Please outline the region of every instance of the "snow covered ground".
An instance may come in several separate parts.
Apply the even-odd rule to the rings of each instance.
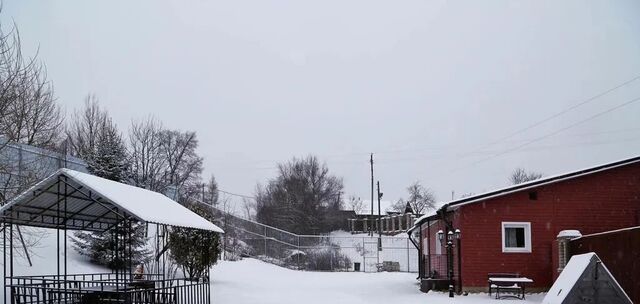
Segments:
[[[31,258],[33,266],[29,266],[28,261],[23,257],[23,249],[18,244],[14,244],[15,248],[14,275],[32,275],[57,274],[56,251],[57,248],[56,243],[57,241],[56,230],[36,228],[22,227],[24,234],[37,234],[41,239],[39,243],[31,250]],[[109,269],[91,264],[86,257],[79,255],[72,247],[72,232],[69,230],[67,239],[68,253],[68,273],[87,273],[110,272]],[[63,258],[64,252],[63,246],[64,240],[62,231],[60,233],[60,240],[61,248],[60,255],[61,267],[65,267]],[[0,254],[3,254],[3,248],[0,246]]]
[[[397,303],[407,304],[420,303],[438,304],[445,303],[460,303],[465,304],[478,303],[482,304],[491,303],[541,303],[544,294],[527,295],[527,301],[513,300],[498,300],[492,299],[486,294],[472,294],[468,296],[460,296],[450,299],[446,293],[434,292],[426,294],[419,291],[415,273],[370,273],[338,272],[309,272],[292,270],[283,268],[252,259],[245,259],[237,262],[222,261],[212,269],[212,293],[213,303],[222,304],[249,304],[260,303],[265,304],[276,303],[280,304],[295,303],[313,304],[344,303],[354,304]]]
[[[17,244],[15,244],[14,275],[32,275],[57,274],[57,268],[56,257],[57,241],[56,230],[36,228],[23,227],[23,233],[39,235],[40,241],[37,246],[33,247],[31,253],[31,258],[33,266],[29,266],[28,262],[25,257],[20,256],[23,249]],[[99,273],[110,272],[110,270],[90,263],[87,258],[80,255],[71,248],[71,243],[72,232],[69,232],[67,240],[68,250],[68,274],[85,273]],[[62,270],[64,266],[63,254],[65,249],[61,249],[60,256],[61,266]],[[0,287],[0,301],[4,295],[5,289]],[[61,231],[60,236],[61,248],[64,242],[63,234]],[[4,254],[2,246],[0,248],[0,254]],[[4,262],[0,259],[0,263]]]
[[[419,291],[415,273],[312,272],[291,270],[252,259],[246,259],[236,262],[221,261],[212,268],[212,292],[213,304],[263,304],[276,303],[280,304],[295,303],[311,304],[342,303],[356,304],[363,303],[371,304],[380,303],[407,304],[420,303],[439,304],[444,303],[479,304],[494,303],[541,303],[543,294],[529,295],[526,301],[494,300],[485,294],[474,294],[467,296],[457,296],[453,299],[448,298],[446,293],[433,292],[426,294]],[[29,267],[24,259],[16,259],[16,274],[27,275],[56,273],[55,252],[56,235],[52,230],[38,229],[34,231],[43,234],[42,243],[34,250],[33,261],[35,266]],[[69,249],[69,273],[108,272],[108,270],[88,263],[86,259]],[[4,292],[0,289],[0,298]]]

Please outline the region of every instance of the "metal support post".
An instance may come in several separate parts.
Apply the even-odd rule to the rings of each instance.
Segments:
[[[449,297],[452,298],[454,297],[454,291],[453,274],[454,270],[453,269],[453,253],[452,248],[453,244],[451,240],[447,240],[447,245],[448,265],[448,269],[449,289]]]

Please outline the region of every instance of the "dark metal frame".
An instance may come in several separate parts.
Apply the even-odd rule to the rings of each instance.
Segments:
[[[449,233],[455,234],[452,223],[445,218],[448,213],[439,211],[433,216],[427,218],[422,222],[417,225],[419,241],[417,242],[412,239],[412,233],[414,229],[408,230],[409,238],[413,244],[418,249],[419,259],[419,279],[436,279],[432,267],[434,257],[439,257],[444,255],[431,254],[431,252],[424,253],[422,249],[423,236],[422,231],[422,225],[427,225],[427,234],[426,238],[429,243],[429,250],[431,250],[431,239],[432,233],[431,228],[431,224],[435,221],[441,220],[444,224],[443,239],[438,241],[436,238],[436,243],[446,247],[446,268],[449,296],[453,298],[454,292],[462,294],[462,263],[461,238],[454,236],[449,240]],[[454,273],[454,262],[458,265],[457,279]],[[456,248],[457,259],[454,259],[454,255],[453,248]]]
[[[43,208],[32,206],[20,206],[14,210],[13,205],[2,214],[2,232],[4,251],[3,275],[5,291],[4,304],[9,300],[11,304],[60,303],[111,303],[115,301],[119,303],[140,303],[211,304],[208,268],[206,278],[194,279],[165,279],[167,257],[165,255],[168,242],[169,226],[156,223],[156,252],[161,252],[154,257],[161,274],[145,274],[145,280],[134,280],[132,272],[118,269],[106,274],[68,274],[67,261],[67,230],[78,230],[113,233],[115,242],[113,259],[123,261],[129,270],[133,270],[132,224],[141,220],[94,196],[92,192],[83,191],[83,186],[70,184],[66,175],[60,174],[54,183],[43,190],[34,191],[28,203],[45,193],[56,195],[55,203]],[[27,276],[15,276],[14,271],[14,227],[18,225],[56,229],[57,246],[56,259],[57,274],[53,275]],[[91,203],[72,213],[68,211],[68,198],[81,199]],[[97,216],[82,212],[97,204],[107,211]],[[120,256],[122,244],[124,244],[124,256]],[[64,249],[64,255],[60,257],[61,245]],[[115,214],[115,218],[106,218],[111,214]],[[56,191],[50,191],[55,187]]]

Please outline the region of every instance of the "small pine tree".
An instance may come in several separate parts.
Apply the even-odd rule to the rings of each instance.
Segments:
[[[206,185],[206,193],[204,199],[202,200],[211,205],[218,205],[219,195],[218,185],[214,176],[215,175],[211,175],[210,179]]]
[[[126,148],[123,139],[113,124],[109,121],[105,122],[108,126],[103,128],[103,131],[99,134],[97,147],[88,160],[88,170],[93,174],[111,180],[121,182],[127,179],[129,170],[127,160],[128,160]]]
[[[95,147],[84,156],[88,164],[89,172],[100,177],[119,182],[127,180],[128,169],[126,148],[118,129],[109,118],[104,117],[101,123],[101,128],[97,138]],[[124,269],[128,267],[124,259],[128,252],[128,248],[124,243],[122,236],[126,234],[126,227],[122,223],[111,230],[103,233],[83,232],[76,232],[72,241],[74,249],[82,255],[89,257],[90,261],[99,265],[107,266],[111,269]],[[140,223],[132,223],[131,245],[132,253],[132,263],[138,264],[147,261],[149,253],[145,249],[144,226]],[[116,240],[113,234],[114,230],[120,238],[116,249]],[[118,250],[118,259],[115,259],[115,250]]]
[[[182,269],[186,278],[203,278],[206,270],[217,262],[220,252],[220,242],[218,234],[210,231],[188,229],[186,228],[174,227],[169,235],[170,256]],[[186,207],[210,221],[213,221],[213,215],[203,206],[192,203],[187,203]]]
[[[80,254],[88,257],[92,263],[105,266],[111,269],[125,269],[129,267],[125,258],[129,254],[128,247],[124,243],[125,241],[123,237],[127,233],[127,228],[124,224],[120,224],[111,230],[103,233],[81,232],[76,233],[74,239],[72,240],[74,247]],[[138,223],[132,223],[132,229],[133,233],[130,237],[131,241],[132,254],[131,259],[133,265],[141,264],[149,260],[149,252],[144,248],[145,244],[144,229],[143,225]],[[117,260],[115,257],[116,240],[113,234],[115,232],[118,237],[118,245]]]

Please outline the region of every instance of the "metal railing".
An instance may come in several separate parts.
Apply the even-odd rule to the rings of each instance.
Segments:
[[[111,273],[88,274],[31,276],[5,278],[10,293],[11,303],[29,304],[44,303],[134,303],[146,304],[157,303],[188,304],[211,304],[210,291],[210,285],[208,280],[178,279],[163,279],[161,274],[148,274],[146,278],[139,280],[127,280],[117,279],[115,274]]]
[[[423,264],[424,262],[424,268],[426,273],[426,277],[437,279],[444,279],[448,277],[447,268],[447,254],[432,254],[430,255],[424,255]]]

